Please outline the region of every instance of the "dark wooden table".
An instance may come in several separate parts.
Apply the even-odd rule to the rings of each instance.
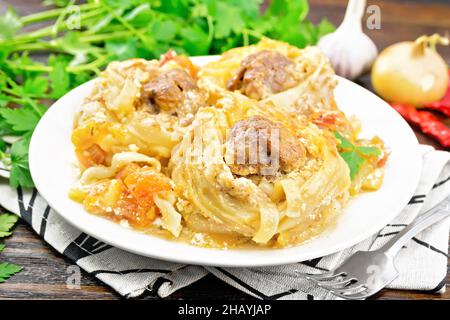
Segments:
[[[67,289],[66,282],[69,274],[68,269],[73,263],[54,250],[48,245],[27,225],[23,222],[19,222],[14,231],[13,235],[5,240],[6,248],[1,255],[1,260],[17,264],[24,267],[23,271],[9,280],[5,283],[0,284],[0,299],[15,299],[19,298],[42,299],[120,299],[119,295],[95,278],[83,272],[80,289]],[[410,1],[400,0],[391,1],[369,0],[369,4],[377,4],[381,9],[381,30],[367,30],[368,35],[376,42],[379,50],[392,43],[405,40],[412,40],[423,34],[430,34],[436,32],[444,34],[450,30],[450,0],[414,0]],[[247,299],[251,297],[209,275],[196,283],[173,294],[167,299]],[[310,18],[315,22],[319,21],[321,17],[327,17],[337,25],[342,19],[346,4],[346,0],[310,0]],[[433,294],[410,291],[384,290],[375,299],[443,299],[450,300],[450,292],[443,294]],[[41,0],[0,0],[0,11],[7,5],[12,5],[21,13],[29,13],[39,11]],[[424,136],[420,132],[416,132],[420,142],[437,146],[435,142]],[[445,56],[446,62],[450,62],[450,47],[439,51]],[[367,76],[360,80],[361,84],[370,88],[370,80]],[[147,293],[141,299],[158,299],[153,294]],[[450,282],[450,276],[447,276],[447,286]]]

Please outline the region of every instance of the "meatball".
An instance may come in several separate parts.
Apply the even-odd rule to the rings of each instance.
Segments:
[[[305,150],[297,136],[280,124],[271,121],[261,116],[254,116],[249,118],[236,122],[230,131],[226,144],[226,153],[225,160],[233,173],[237,175],[245,176],[253,174],[272,175],[278,171],[289,172],[301,167],[304,163],[305,159]]]
[[[199,89],[194,79],[184,69],[171,69],[160,74],[144,86],[144,92],[143,96],[153,108],[171,113],[178,113],[185,114],[190,113],[194,114],[204,102],[204,98]]]
[[[280,92],[294,86],[297,82],[294,75],[294,63],[284,55],[275,51],[264,50],[257,53],[249,55],[242,60],[241,64],[236,73],[227,83],[227,89],[232,90],[239,90],[248,97],[259,100],[267,97],[272,94]]]

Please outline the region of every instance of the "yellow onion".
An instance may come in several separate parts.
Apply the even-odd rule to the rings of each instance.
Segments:
[[[372,69],[372,83],[376,92],[384,99],[391,102],[411,104],[411,105],[420,106],[427,103],[439,100],[443,97],[448,87],[449,80],[448,67],[444,60],[436,51],[436,44],[449,45],[449,40],[436,34],[429,36],[423,36],[412,42],[401,42],[390,46],[383,50],[377,58]]]

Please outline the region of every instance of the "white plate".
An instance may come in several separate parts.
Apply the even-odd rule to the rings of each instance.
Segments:
[[[370,92],[348,80],[339,77],[339,84],[335,91],[338,106],[348,115],[354,114],[361,120],[363,129],[362,136],[379,135],[392,150],[386,169],[384,185],[376,192],[362,194],[351,200],[347,208],[339,218],[336,226],[305,244],[296,247],[284,249],[230,250],[206,249],[160,238],[128,229],[103,218],[87,213],[80,204],[75,203],[68,198],[69,189],[74,185],[74,169],[75,157],[71,141],[72,124],[74,111],[93,88],[93,80],[76,88],[57,101],[45,114],[35,130],[31,141],[29,157],[32,177],[40,193],[57,212],[71,224],[88,234],[109,244],[137,254],[165,260],[194,264],[221,266],[258,266],[286,264],[315,258],[330,254],[349,247],[365,239],[378,231],[393,219],[409,201],[418,183],[421,169],[421,160],[416,137],[405,121],[385,102]],[[200,65],[213,57],[193,58]]]

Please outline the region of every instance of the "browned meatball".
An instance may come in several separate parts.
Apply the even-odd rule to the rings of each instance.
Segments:
[[[225,160],[234,174],[245,176],[253,174],[273,175],[279,170],[286,172],[294,170],[302,166],[305,160],[305,150],[298,137],[286,128],[261,116],[254,116],[249,118],[236,122],[230,131],[226,146],[226,155]]]
[[[162,73],[145,85],[144,90],[144,98],[148,100],[150,104],[158,109],[174,113],[180,111],[183,113],[195,113],[202,103],[201,94],[194,79],[184,69],[173,69]]]
[[[272,94],[280,92],[294,86],[296,82],[294,75],[294,63],[281,53],[274,51],[263,50],[257,53],[249,55],[243,59],[239,68],[236,73],[227,83],[228,90],[239,90],[248,97],[255,99],[262,99]]]

